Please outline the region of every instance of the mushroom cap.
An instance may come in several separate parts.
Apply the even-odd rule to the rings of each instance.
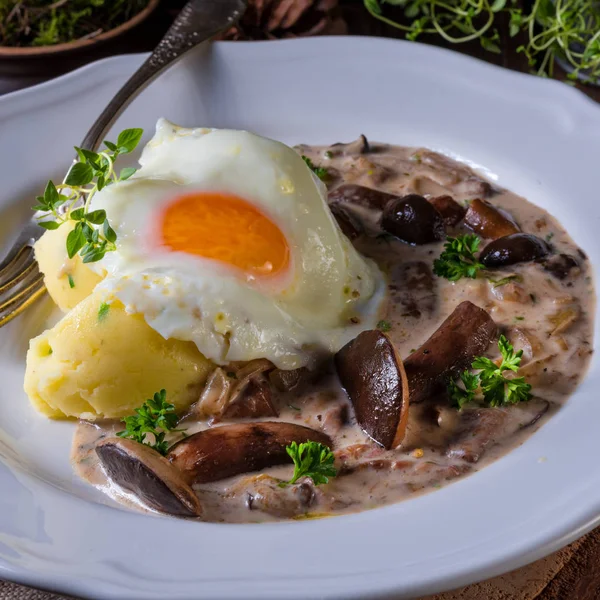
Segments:
[[[199,517],[203,513],[198,497],[185,481],[181,473],[156,451],[145,445],[128,439],[115,437],[103,440],[96,446],[96,452],[109,478],[125,490],[133,493],[149,507],[160,512],[183,517]]]
[[[255,471],[291,461],[285,448],[293,442],[302,443],[309,441],[318,442],[328,446],[332,445],[331,439],[326,434],[307,427],[286,422],[263,421],[228,425],[213,427],[184,438],[170,449],[167,458],[183,475],[187,483],[205,483],[215,481],[243,473]]]
[[[362,333],[340,350],[335,357],[336,368],[342,384],[346,390],[353,405],[358,423],[363,430],[375,441],[388,449],[399,445],[404,437],[408,418],[409,396],[408,382],[402,361],[389,338],[380,330],[369,330]]]

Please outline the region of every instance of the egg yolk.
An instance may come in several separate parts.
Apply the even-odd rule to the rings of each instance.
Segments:
[[[253,276],[274,275],[288,267],[289,258],[289,247],[285,237],[277,225],[250,203],[237,196],[215,192],[201,192],[180,196],[167,206],[162,219],[162,240],[164,245],[174,251],[184,252],[223,262],[236,267]]]

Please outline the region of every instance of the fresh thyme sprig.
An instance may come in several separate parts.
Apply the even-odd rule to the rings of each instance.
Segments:
[[[298,444],[294,442],[287,446],[286,450],[288,454],[292,459],[295,467],[292,478],[287,482],[282,482],[279,486],[283,487],[294,484],[297,480],[303,477],[308,477],[312,479],[315,485],[328,483],[330,477],[334,477],[338,474],[334,466],[334,456],[330,448],[320,443],[309,441],[309,442]]]
[[[139,408],[135,410],[136,415],[128,416],[123,419],[126,428],[115,435],[131,439],[139,443],[148,445],[164,456],[167,452],[169,445],[165,440],[166,433],[181,431],[176,428],[178,420],[174,405],[167,402],[166,397],[166,392],[163,388],[160,392],[155,393],[153,398],[148,400]],[[153,441],[147,439],[147,433],[152,434]]]
[[[98,153],[75,147],[80,161],[73,164],[66,176],[64,183],[57,185],[49,181],[42,196],[38,196],[33,210],[43,212],[37,218],[40,226],[48,230],[53,230],[70,221],[75,222],[75,226],[67,237],[66,246],[69,259],[79,253],[85,263],[95,262],[102,259],[107,252],[115,250],[117,235],[110,225],[105,210],[90,210],[91,201],[96,193],[113,182],[126,180],[135,173],[135,169],[131,168],[122,169],[118,176],[113,165],[120,155],[132,152],[138,144],[143,133],[143,129],[128,129],[120,132],[116,144],[108,141],[103,142],[107,149]]]
[[[460,410],[463,406],[474,399],[476,390],[480,386],[486,406],[495,407],[517,403],[531,399],[531,385],[526,382],[524,377],[517,377],[509,378],[504,375],[506,371],[518,372],[521,361],[523,350],[515,352],[513,347],[505,336],[501,335],[498,342],[498,347],[501,354],[501,361],[499,365],[486,357],[477,357],[472,363],[472,369],[478,370],[478,373],[463,372],[460,377],[464,386],[464,390],[454,380],[449,381],[448,392],[453,404]]]

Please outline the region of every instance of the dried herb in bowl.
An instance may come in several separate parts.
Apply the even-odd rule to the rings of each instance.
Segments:
[[[0,0],[0,46],[17,47],[32,47],[48,46],[85,39],[89,39],[115,28],[132,18],[149,4],[148,0]]]

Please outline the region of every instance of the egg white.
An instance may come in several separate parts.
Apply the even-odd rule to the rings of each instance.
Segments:
[[[307,365],[321,352],[334,352],[364,329],[375,327],[385,287],[384,279],[375,264],[359,255],[339,228],[326,205],[327,190],[295,151],[281,143],[243,131],[181,128],[161,118],[154,137],[144,149],[138,172],[129,180],[107,187],[94,197],[94,209],[104,208],[118,236],[116,251],[107,253],[97,267],[109,273],[100,285],[122,301],[129,312],[142,313],[147,323],[164,337],[193,341],[204,355],[218,364],[262,358],[270,359],[278,368],[291,369]],[[251,203],[281,229],[290,247],[290,265],[285,274],[267,278],[252,278],[222,262],[166,249],[156,242],[156,224],[166,205],[178,196],[199,191],[214,191],[236,195]]]

